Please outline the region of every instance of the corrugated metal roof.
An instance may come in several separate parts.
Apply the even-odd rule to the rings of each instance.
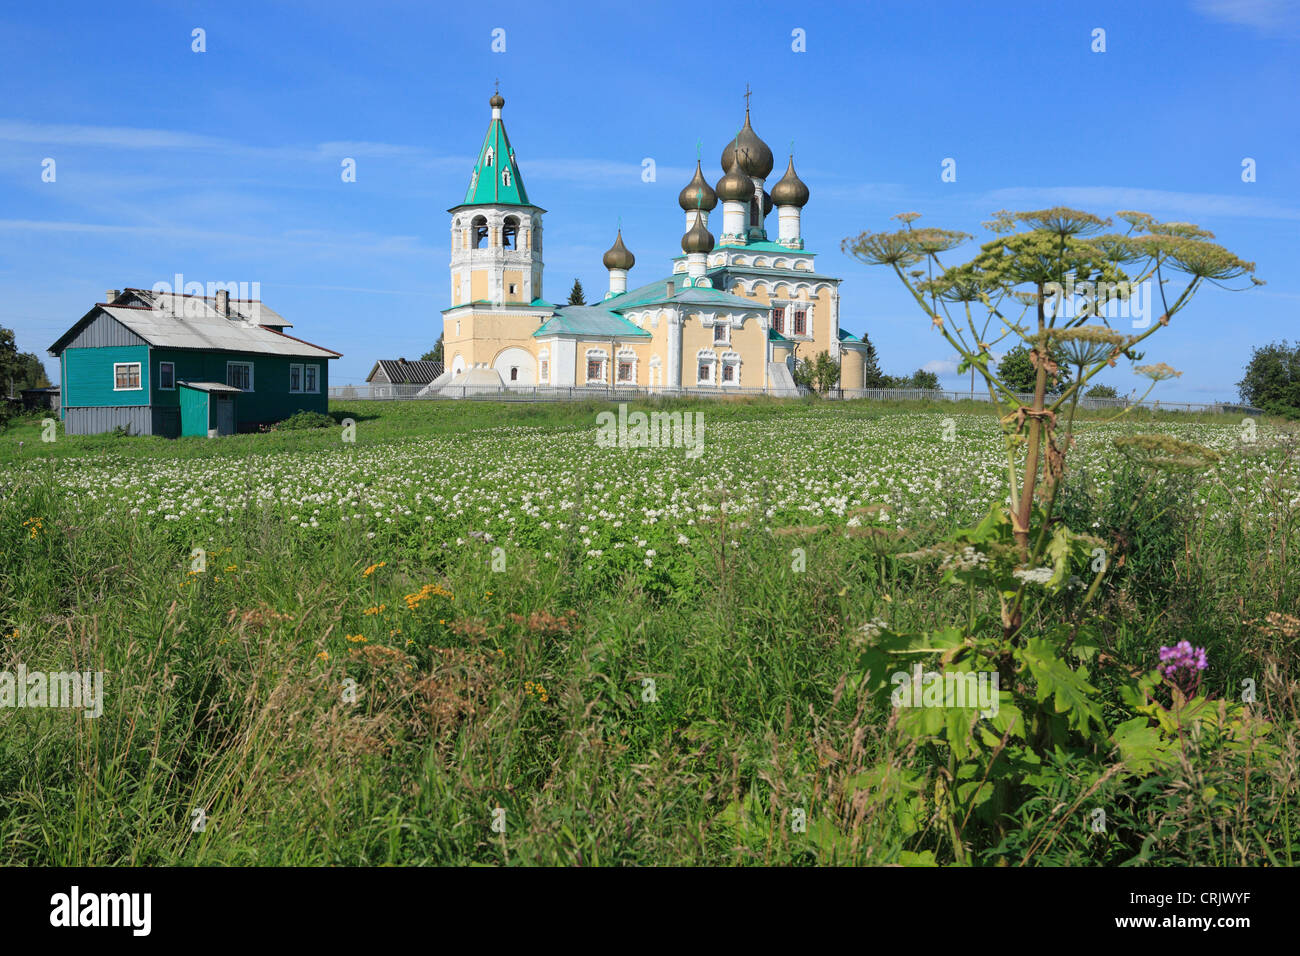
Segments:
[[[367,378],[368,382],[373,381],[377,371],[382,369],[391,384],[428,384],[443,373],[443,363],[429,360],[400,360],[378,360]]]
[[[179,315],[165,310],[120,306],[102,306],[103,311],[154,347],[229,351],[302,357],[326,358],[337,357],[339,353],[299,340],[270,328],[250,324],[240,319],[225,318],[196,297]]]
[[[242,319],[252,324],[276,328],[288,328],[294,326],[259,299],[241,300],[232,297],[228,299],[229,317]],[[128,288],[123,290],[145,303],[161,309],[177,309],[182,302],[186,308],[202,308],[217,316],[215,297],[185,295],[174,293],[164,293],[140,289]]]
[[[237,387],[227,385],[222,383],[210,382],[202,382],[178,381],[178,385],[206,392],[222,392],[239,393],[244,391]]]

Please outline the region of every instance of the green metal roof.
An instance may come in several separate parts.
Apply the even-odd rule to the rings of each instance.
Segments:
[[[502,119],[494,117],[490,124],[464,200],[464,204],[501,204],[526,206],[530,205]]]
[[[659,304],[712,305],[763,311],[771,308],[759,302],[741,297],[716,288],[691,287],[681,288],[680,283],[686,278],[679,274],[672,277],[659,280],[606,300],[602,304],[603,308],[615,312],[620,312],[630,309]],[[670,297],[666,291],[669,281],[674,283],[674,292]]]
[[[559,334],[579,335],[597,337],[651,337],[651,333],[642,329],[620,316],[603,307],[570,305],[558,308],[554,315],[532,335],[539,338]]]
[[[791,340],[773,329],[769,328],[767,337],[769,341],[791,344]]]

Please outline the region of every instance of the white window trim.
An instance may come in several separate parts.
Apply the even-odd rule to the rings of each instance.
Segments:
[[[113,363],[113,371],[114,391],[142,391],[144,379],[143,376],[142,363],[138,362],[122,362],[120,363]],[[118,378],[117,370],[122,367],[129,367],[135,366],[138,373],[137,377],[140,383],[138,386],[119,387],[117,384]]]
[[[638,360],[635,352],[628,350],[620,350],[616,357],[613,370],[615,386],[627,387],[636,387],[638,381]],[[626,360],[631,366],[631,380],[623,381],[618,378],[618,366]]]
[[[236,365],[244,365],[248,367],[248,373],[249,387],[243,391],[254,392],[254,371],[253,362],[249,361],[232,361],[228,360],[227,365],[226,384],[230,385],[230,367]]]
[[[586,362],[584,366],[585,384],[591,384],[598,383],[604,385],[609,384],[609,352],[599,349],[588,349],[585,356]],[[589,373],[589,364],[593,361],[599,361],[601,366],[601,375],[597,378],[591,377]]]
[[[171,362],[159,361],[159,379],[158,390],[163,391],[176,391],[176,385],[175,363]],[[162,385],[163,378],[162,371],[163,366],[171,366],[171,379],[172,383],[170,387]]]
[[[696,367],[696,384],[703,384],[714,385],[718,384],[718,360],[715,352],[701,349],[697,354]],[[710,367],[709,379],[700,378],[700,366],[706,364]]]
[[[304,364],[303,371],[302,385],[304,394],[320,394],[320,366],[317,364]],[[315,388],[307,389],[306,384],[306,373],[307,369],[312,369],[314,373]]]
[[[740,383],[743,360],[739,354],[733,351],[723,353],[720,357],[719,364],[718,385],[724,387],[738,387]],[[730,381],[726,380],[721,371],[724,367],[733,367],[735,371],[734,379]]]

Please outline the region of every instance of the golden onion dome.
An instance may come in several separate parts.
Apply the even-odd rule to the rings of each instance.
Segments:
[[[704,225],[702,216],[697,214],[694,224],[682,238],[681,247],[685,253],[709,253],[714,247],[715,241],[713,236]]]
[[[739,150],[733,148],[731,160],[728,166],[728,171],[717,184],[716,193],[718,197],[725,201],[747,202],[753,198],[755,189],[753,178],[743,170]]]
[[[635,257],[626,247],[623,242],[620,229],[617,235],[614,245],[604,253],[602,261],[606,268],[611,270],[615,269],[630,270],[635,262]]]
[[[763,192],[763,204],[762,213],[764,217],[771,213],[773,206],[773,200],[771,194],[765,190]]]
[[[787,170],[782,178],[772,189],[772,201],[779,206],[803,207],[808,203],[810,194],[807,186],[800,180],[795,172],[793,164],[793,158],[791,155]]]
[[[697,159],[697,168],[692,179],[679,195],[679,204],[682,209],[688,211],[699,209],[710,211],[716,207],[718,199],[714,190],[703,177],[700,163]]]
[[[490,99],[490,107],[494,109],[501,109],[504,105],[504,98],[497,92]]]
[[[729,154],[735,149],[739,149],[743,171],[756,178],[766,179],[773,169],[774,161],[770,148],[757,135],[751,126],[749,112],[747,108],[744,126],[736,137],[725,146],[721,158],[721,165],[724,170],[729,168]]]

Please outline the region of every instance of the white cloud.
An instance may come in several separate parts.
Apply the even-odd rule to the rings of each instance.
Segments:
[[[1250,27],[1267,34],[1285,36],[1300,36],[1300,5],[1293,0],[1194,0],[1194,7],[1206,17],[1236,25]]]
[[[1300,219],[1300,208],[1284,205],[1270,199],[1222,194],[1180,192],[1154,189],[1104,186],[1061,186],[1057,187],[1016,187],[997,190],[985,194],[979,201],[1004,206],[1010,206],[1058,202],[1086,208],[1133,209],[1162,216],[1172,214],[1198,219],[1222,217],[1273,219]]]
[[[921,368],[925,371],[930,372],[942,376],[949,376],[957,374],[958,363],[953,360],[942,360],[936,359],[925,363]]]

